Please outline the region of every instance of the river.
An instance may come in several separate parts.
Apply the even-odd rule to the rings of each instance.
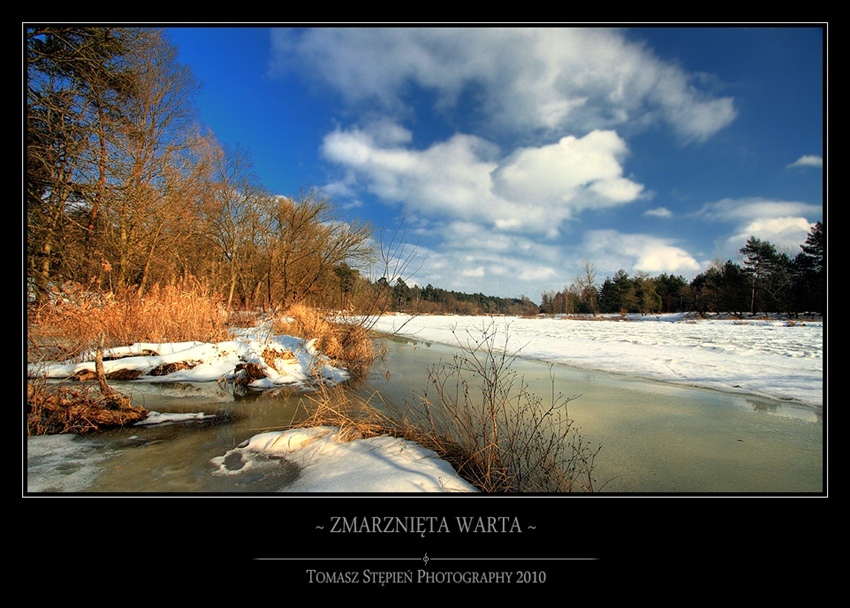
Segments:
[[[568,402],[569,415],[586,443],[600,448],[593,467],[594,489],[600,493],[705,494],[814,494],[824,492],[824,424],[818,410],[780,401],[675,385],[519,359],[511,367],[544,400],[553,390],[573,398]],[[228,390],[213,384],[149,385],[116,382],[113,386],[150,410],[165,412],[203,412],[215,418],[184,423],[120,429],[89,436],[26,437],[27,493],[192,494],[268,493],[278,491],[298,475],[298,470],[284,461],[273,460],[250,476],[215,477],[211,461],[257,433],[284,428],[301,418],[308,400],[302,395],[269,393],[237,398]],[[362,392],[377,390],[386,399],[400,404],[427,386],[427,369],[451,360],[457,349],[439,344],[397,338],[382,340],[388,354],[372,370],[367,384],[356,389]]]

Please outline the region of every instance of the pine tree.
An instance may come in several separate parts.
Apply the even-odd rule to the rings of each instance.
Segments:
[[[759,294],[766,284],[777,261],[777,253],[774,245],[770,243],[751,236],[740,251],[744,258],[743,268],[751,278],[750,312],[753,316],[757,309],[757,302]]]

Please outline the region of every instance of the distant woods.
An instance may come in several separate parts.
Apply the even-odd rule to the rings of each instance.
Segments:
[[[540,307],[542,313],[556,314],[640,313],[647,314],[682,312],[748,314],[752,315],[763,312],[781,313],[795,316],[804,313],[826,314],[826,279],[825,228],[822,222],[816,222],[796,256],[781,252],[771,243],[751,236],[740,250],[741,262],[716,262],[689,282],[682,277],[666,274],[653,277],[643,273],[631,276],[623,269],[599,283],[594,265],[585,260],[582,273],[567,287],[560,292],[543,292]]]
[[[74,289],[142,297],[152,289],[192,279],[220,297],[228,309],[285,308],[297,304],[362,313],[390,310],[418,313],[507,314],[629,312],[655,313],[682,310],[745,312],[825,312],[825,262],[823,225],[817,225],[796,257],[780,253],[771,244],[752,238],[742,250],[743,263],[716,264],[689,283],[680,277],[618,274],[599,283],[592,263],[564,291],[544,293],[539,306],[526,297],[511,299],[406,284],[405,279],[408,262],[395,238],[385,243],[365,224],[343,220],[332,200],[317,190],[304,191],[295,199],[270,194],[259,182],[246,151],[224,146],[200,123],[193,99],[198,87],[189,69],[176,62],[176,51],[161,29],[149,28],[28,25],[26,29],[25,204],[26,210],[26,268],[28,297],[38,301],[71,284]],[[363,270],[378,268],[374,279]]]

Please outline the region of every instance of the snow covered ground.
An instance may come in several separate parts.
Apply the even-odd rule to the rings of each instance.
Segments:
[[[301,469],[301,474],[293,483],[286,486],[287,492],[389,492],[398,493],[421,492],[433,493],[446,492],[475,492],[475,487],[458,477],[451,465],[439,459],[435,452],[408,441],[387,436],[342,443],[338,441],[337,429],[330,427],[317,427],[283,432],[270,432],[257,435],[220,458],[213,460],[216,475],[242,475],[253,467],[262,466],[268,461],[258,455],[286,458]],[[236,455],[237,468],[233,467],[229,462]]]
[[[620,316],[597,320],[550,317],[527,318],[511,317],[419,316],[395,315],[378,318],[373,329],[449,345],[467,345],[470,339],[480,339],[484,329],[491,328],[497,332],[494,343],[519,357],[667,382],[756,395],[775,399],[796,401],[811,406],[822,407],[824,395],[824,342],[823,323],[819,321],[802,321],[742,319],[696,319],[679,313],[655,316],[630,315],[618,321]]]
[[[488,329],[497,331],[494,343],[521,357],[669,382],[789,400],[820,409],[824,402],[824,338],[822,321],[790,322],[782,320],[697,320],[680,315],[633,316],[620,320],[583,320],[559,318],[474,317],[389,315],[377,319],[373,329],[449,345],[466,345]],[[466,492],[475,491],[433,452],[410,442],[384,437],[341,443],[334,429],[323,428],[261,433],[212,461],[213,475],[238,475],[273,458],[285,458],[302,469],[299,478],[286,492]],[[332,366],[311,342],[285,336],[262,340],[263,332],[255,329],[238,332],[232,341],[215,344],[136,344],[110,354],[131,355],[103,362],[107,370],[132,369],[147,374],[168,364],[190,361],[193,367],[156,376],[142,375],[138,381],[215,382],[221,378],[236,379],[246,363],[256,363],[267,375],[251,384],[256,388],[291,386],[307,389],[319,378],[330,385],[347,380],[346,372]],[[74,442],[34,436],[26,440],[26,451],[30,458],[28,492],[39,492],[51,487],[54,466],[76,448]],[[56,363],[29,370],[55,378],[67,377],[83,369],[93,369],[93,361],[72,364]],[[153,412],[145,424],[173,422],[181,417]],[[78,487],[65,478],[60,491],[74,492]]]

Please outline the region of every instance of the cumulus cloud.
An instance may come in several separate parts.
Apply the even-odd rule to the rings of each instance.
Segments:
[[[273,70],[296,70],[338,93],[351,105],[377,106],[400,117],[410,113],[409,94],[413,87],[432,93],[437,110],[452,110],[464,94],[475,101],[482,125],[493,125],[511,133],[568,131],[583,133],[628,124],[636,126],[664,123],[685,139],[704,140],[731,123],[737,114],[732,99],[700,89],[697,76],[656,57],[645,45],[628,40],[621,31],[598,28],[330,28],[273,30]]]
[[[274,70],[297,72],[344,104],[353,122],[338,127],[324,137],[320,152],[337,170],[335,187],[354,198],[368,194],[405,208],[407,219],[432,248],[418,247],[418,262],[428,275],[413,278],[451,289],[506,294],[525,292],[535,295],[580,271],[571,260],[591,259],[602,274],[622,267],[632,272],[692,273],[700,266],[677,242],[643,235],[596,231],[591,240],[568,239],[579,220],[593,211],[608,210],[652,197],[643,185],[623,169],[630,150],[622,136],[649,127],[665,128],[683,141],[704,141],[736,120],[734,101],[706,87],[702,76],[660,59],[645,45],[630,39],[628,32],[599,28],[330,28],[273,30]],[[432,115],[419,122],[424,103],[433,106],[447,128],[435,141],[419,139],[433,132]],[[661,207],[645,212],[649,217],[672,217],[670,210]],[[417,137],[403,125],[415,125]]]
[[[740,248],[752,236],[771,242],[781,250],[792,252],[799,251],[798,246],[804,242],[814,224],[801,217],[779,217],[775,218],[766,218],[755,220],[738,228],[735,233],[726,240],[729,247]]]
[[[366,189],[385,200],[402,203],[415,213],[457,221],[484,222],[501,231],[534,232],[551,238],[557,235],[559,225],[579,211],[627,204],[638,199],[643,189],[642,185],[624,177],[621,160],[627,152],[625,142],[612,131],[594,131],[581,138],[564,137],[558,143],[539,147],[522,147],[502,159],[496,146],[479,137],[459,134],[421,150],[412,148],[404,130],[384,121],[380,124],[335,131],[325,137],[322,148],[323,155],[362,182]]]
[[[724,255],[732,259],[749,237],[753,236],[770,242],[782,250],[793,252],[798,251],[799,245],[804,242],[814,223],[822,215],[822,210],[819,206],[793,201],[779,201],[757,198],[745,198],[743,199],[726,199],[704,205],[699,215],[710,220],[730,222],[734,224],[733,233],[723,242]]]
[[[613,131],[594,131],[582,138],[570,136],[561,138],[558,143],[535,148],[520,148],[503,161],[493,172],[493,191],[509,200],[524,204],[551,201],[562,210],[555,215],[567,217],[573,212],[584,208],[612,206],[634,201],[641,193],[643,186],[622,177],[622,167],[619,160],[627,153],[626,143]]]
[[[818,155],[805,155],[802,156],[794,162],[786,166],[790,168],[795,167],[822,167],[823,163],[822,157]]]
[[[671,240],[645,234],[629,234],[611,230],[598,230],[588,232],[585,236],[582,249],[594,262],[601,273],[612,276],[620,267],[630,272],[646,272],[650,274],[667,273],[689,276],[700,270],[701,265],[688,252]]]

